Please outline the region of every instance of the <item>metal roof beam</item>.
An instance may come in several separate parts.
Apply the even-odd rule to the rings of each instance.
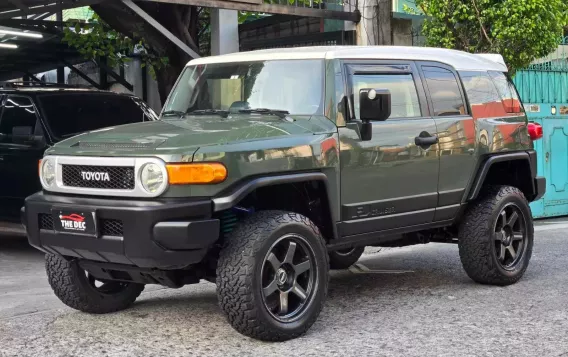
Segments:
[[[157,30],[168,39],[193,58],[199,58],[200,56],[188,46],[168,30],[136,4],[131,0],[122,0],[123,3],[143,19]]]
[[[131,84],[115,72],[114,69],[105,64],[103,61],[97,61],[96,63],[98,64],[100,68],[105,70],[109,76],[110,76],[120,84],[124,86],[127,89],[132,92],[133,90],[133,85]]]
[[[20,0],[7,0],[19,9],[24,12],[26,12],[28,11],[28,7]]]
[[[185,5],[190,5],[202,7],[227,9],[243,11],[248,11],[275,14],[293,15],[305,17],[310,17],[330,19],[348,21],[359,22],[361,14],[357,11],[353,12],[331,10],[293,6],[289,5],[277,5],[262,3],[263,2],[253,3],[237,2],[222,0],[144,0],[142,1],[165,3]]]
[[[55,14],[52,12],[45,12],[47,13],[38,14],[32,17],[31,20],[42,20],[51,16]]]
[[[63,63],[66,66],[72,71],[78,75],[94,87],[98,89],[102,89],[101,86],[87,75],[73,65],[68,62],[64,60]]]

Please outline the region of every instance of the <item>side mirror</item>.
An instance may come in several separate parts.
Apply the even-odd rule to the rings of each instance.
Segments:
[[[359,95],[360,107],[360,118],[362,122],[360,126],[360,134],[363,141],[371,140],[372,136],[372,125],[369,121],[385,121],[391,114],[391,94],[389,90],[385,89],[374,89],[366,88],[360,90]]]
[[[389,90],[385,89],[376,89],[366,88],[360,90],[359,94],[360,108],[360,119],[363,121],[383,121],[389,118],[391,114],[391,94]]]

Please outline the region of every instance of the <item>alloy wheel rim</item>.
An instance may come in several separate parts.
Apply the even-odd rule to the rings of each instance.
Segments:
[[[318,271],[315,262],[315,254],[306,240],[302,236],[295,234],[288,234],[278,239],[269,249],[264,259],[261,274],[261,285],[263,302],[265,307],[272,317],[281,322],[290,322],[296,320],[302,316],[309,306],[316,289]]]
[[[495,224],[493,236],[494,236],[494,251],[498,262],[501,267],[507,270],[511,270],[515,268],[518,262],[523,258],[527,243],[527,232],[526,221],[524,215],[518,206],[513,203],[508,203],[501,211]]]

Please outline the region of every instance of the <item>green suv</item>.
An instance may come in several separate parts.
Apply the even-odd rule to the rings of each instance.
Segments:
[[[175,288],[205,280],[217,283],[218,300],[231,325],[242,334],[263,340],[282,341],[300,336],[316,321],[326,298],[330,269],[345,269],[358,260],[365,246],[398,246],[432,242],[457,243],[465,272],[477,283],[501,285],[516,283],[527,269],[533,248],[533,222],[528,203],[544,195],[545,179],[536,176],[536,156],[531,142],[543,135],[539,126],[529,123],[501,57],[430,48],[379,47],[318,47],[256,51],[193,60],[185,68],[164,106],[160,120],[96,130],[65,140],[47,150],[39,168],[43,191],[27,198],[22,214],[30,243],[46,253],[47,276],[56,295],[68,306],[88,313],[108,313],[129,307],[149,283]]]

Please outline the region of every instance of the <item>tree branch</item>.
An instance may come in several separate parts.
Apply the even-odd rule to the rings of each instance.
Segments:
[[[493,43],[491,39],[490,39],[481,19],[481,15],[479,10],[476,4],[475,0],[471,0],[477,14],[478,20],[482,31],[485,38],[486,38],[489,43],[491,47],[493,47]]]
[[[173,13],[175,17],[175,23],[178,33],[182,36],[185,41],[184,42],[190,46],[194,50],[198,50],[198,49],[194,40],[191,36],[188,29],[187,22],[184,22],[185,17],[185,13],[183,17],[183,19],[181,14],[177,11],[173,11]]]

